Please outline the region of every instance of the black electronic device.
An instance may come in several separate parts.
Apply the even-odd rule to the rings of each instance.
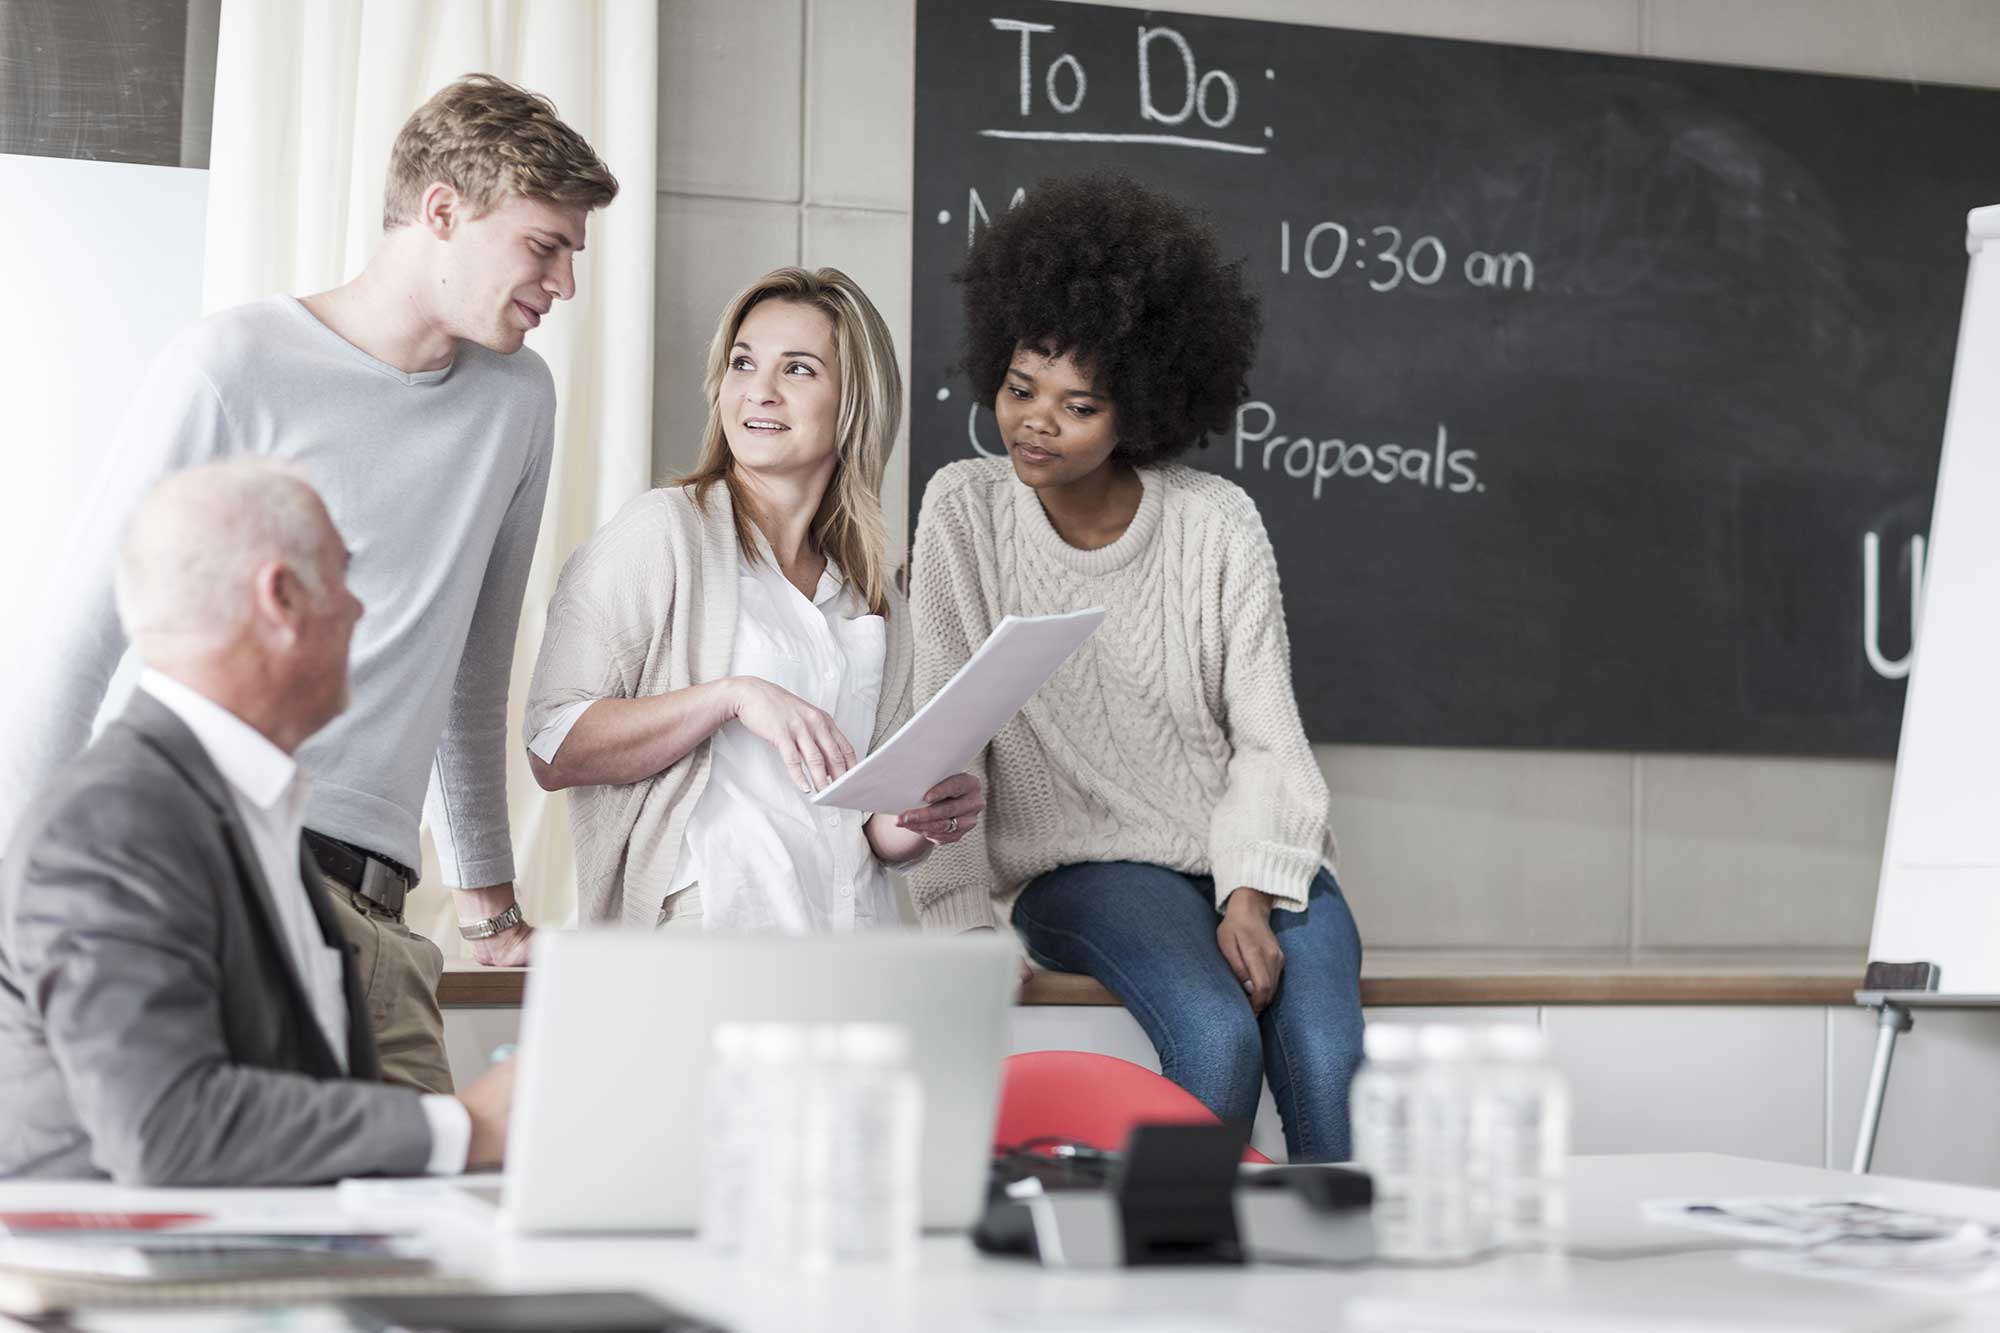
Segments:
[[[1233,1197],[1246,1136],[1240,1129],[1221,1124],[1155,1124],[1135,1126],[1109,1185],[1120,1219],[1124,1265],[1241,1264],[1243,1257]]]
[[[1242,1136],[1224,1126],[1141,1126],[1123,1154],[1057,1146],[1003,1153],[995,1161],[988,1205],[971,1238],[981,1251],[1038,1258],[1045,1266],[1092,1267],[1255,1262],[1262,1256],[1284,1263],[1346,1263],[1373,1256],[1372,1183],[1365,1173],[1349,1168],[1318,1165],[1242,1167]]]
[[[1317,1165],[1277,1166],[1244,1174],[1239,1187],[1250,1191],[1279,1189],[1292,1191],[1314,1211],[1322,1213],[1370,1209],[1373,1201],[1373,1181],[1365,1172],[1351,1168]]]
[[[725,1333],[724,1327],[676,1310],[639,1293],[626,1291],[582,1291],[539,1293],[473,1293],[446,1295],[356,1297],[343,1302],[340,1309],[366,1333]]]

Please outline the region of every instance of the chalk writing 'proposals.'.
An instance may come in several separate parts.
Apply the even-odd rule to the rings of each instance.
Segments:
[[[1315,439],[1277,434],[1277,412],[1269,403],[1252,400],[1238,410],[1232,437],[1234,470],[1278,474],[1300,483],[1318,501],[1331,483],[1371,481],[1379,485],[1402,484],[1454,495],[1484,494],[1487,488],[1474,469],[1479,455],[1472,449],[1450,449],[1448,426],[1440,421],[1429,445],[1407,445],[1391,442],[1373,444],[1336,438]],[[981,414],[976,403],[966,413],[967,440],[974,454],[984,457],[1003,457],[1007,451],[996,441],[990,443],[980,438]]]
[[[1190,41],[1177,29],[1140,24],[1136,28],[1137,123],[1182,128],[1179,133],[1061,129],[988,128],[980,131],[981,137],[1031,141],[1142,144],[1264,156],[1266,145],[1231,141],[1194,132],[1201,127],[1222,132],[1235,125],[1243,102],[1238,78],[1222,68],[1201,69]],[[1090,87],[1086,66],[1068,50],[1039,65],[1034,38],[1057,31],[1054,24],[997,17],[990,19],[992,27],[1017,39],[1019,117],[1029,118],[1043,105],[1063,117],[1083,109]],[[1262,127],[1264,140],[1276,138],[1274,126]],[[1275,81],[1276,71],[1267,68],[1263,78]]]
[[[1295,437],[1277,433],[1278,412],[1268,403],[1251,400],[1238,409],[1233,436],[1233,460],[1236,471],[1281,472],[1292,480],[1309,484],[1313,499],[1320,499],[1328,483],[1370,481],[1382,485],[1403,483],[1455,495],[1482,494],[1487,489],[1473,468],[1479,455],[1470,449],[1450,450],[1447,424],[1438,422],[1434,439],[1428,446]]]

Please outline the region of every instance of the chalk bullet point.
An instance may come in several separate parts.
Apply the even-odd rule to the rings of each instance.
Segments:
[[[937,400],[941,402],[949,399],[950,395],[950,391],[948,387],[940,388],[937,392]]]
[[[1275,80],[1275,72],[1272,68],[1267,68],[1264,73],[1267,80]]]
[[[939,224],[948,224],[951,220],[951,213],[947,210],[941,210],[936,217]]]
[[[1479,483],[1476,488],[1478,492],[1483,493],[1488,489],[1484,483]]]
[[[1274,138],[1274,129],[1269,126],[1265,126],[1263,132],[1265,137],[1268,139]]]

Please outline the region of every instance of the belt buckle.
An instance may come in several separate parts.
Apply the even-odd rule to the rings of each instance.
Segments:
[[[357,891],[364,897],[375,903],[394,916],[401,917],[408,891],[407,881],[373,856],[363,857],[363,867]]]

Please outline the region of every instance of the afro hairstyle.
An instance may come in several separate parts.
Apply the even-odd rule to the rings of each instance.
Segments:
[[[964,365],[980,402],[994,402],[1018,347],[1073,357],[1118,409],[1119,441],[1113,456],[1135,466],[1164,461],[1229,428],[1236,408],[1248,397],[1246,381],[1262,327],[1257,298],[1246,288],[1243,260],[1224,261],[1213,229],[1177,201],[1120,174],[1095,173],[1044,180],[979,235],[960,274],[966,322]]]

